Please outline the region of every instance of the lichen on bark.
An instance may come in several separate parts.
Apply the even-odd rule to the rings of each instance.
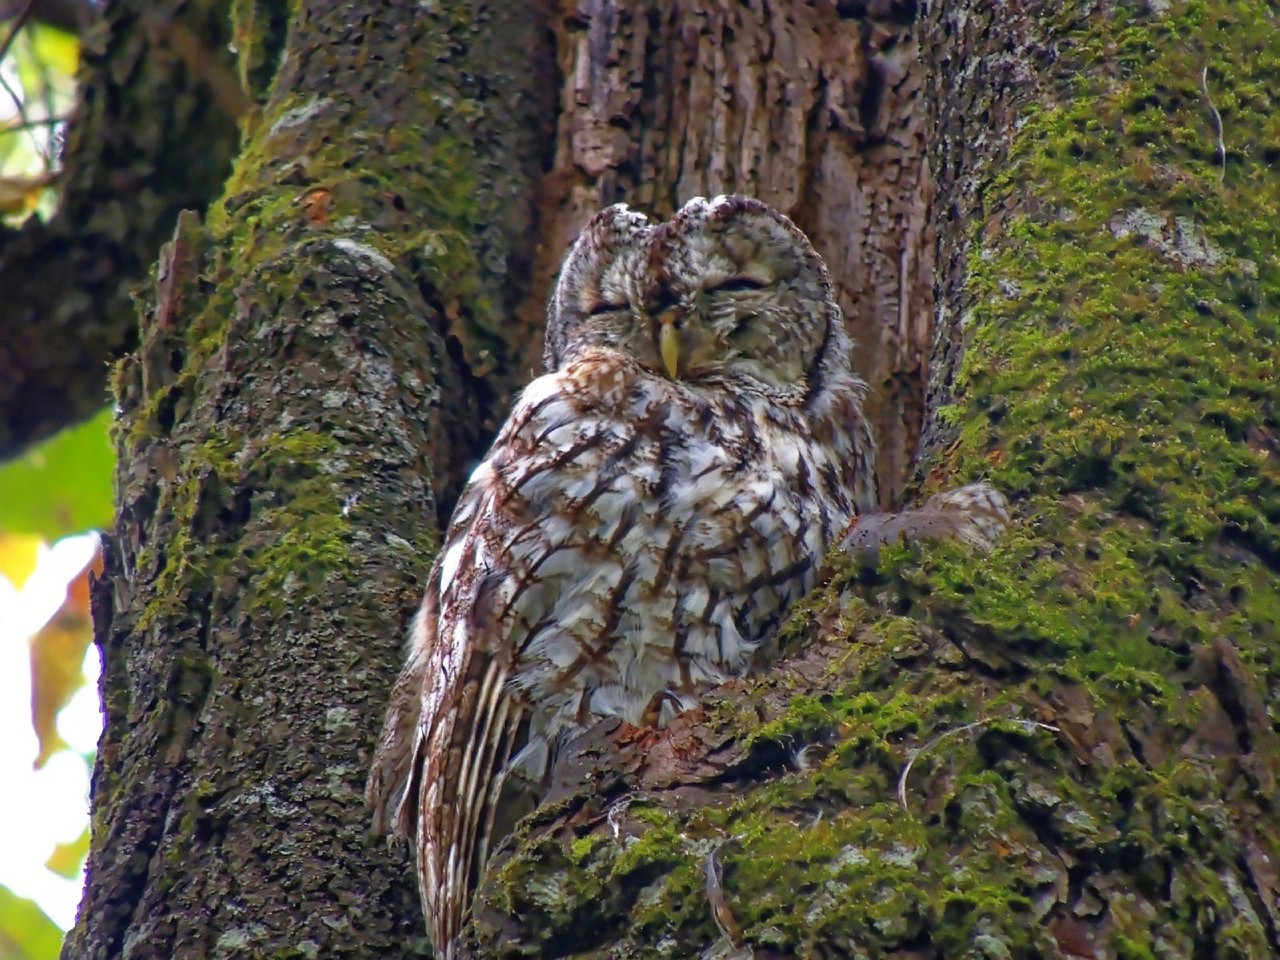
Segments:
[[[95,633],[102,652],[106,729],[95,764],[90,878],[79,921],[63,948],[66,958],[415,956],[424,954],[415,890],[403,858],[370,837],[362,800],[366,752],[398,663],[402,638],[433,552],[435,529],[483,432],[494,389],[480,378],[507,297],[519,297],[539,131],[549,122],[539,91],[522,83],[546,68],[537,22],[508,9],[461,3],[362,11],[346,3],[294,5],[279,63],[265,53],[250,65],[262,106],[246,119],[245,144],[220,200],[204,220],[185,214],[160,260],[141,323],[141,345],[117,369],[117,524],[106,545],[106,571],[95,589]],[[502,179],[480,179],[495,153],[514,156]],[[254,42],[279,43],[278,24]]]

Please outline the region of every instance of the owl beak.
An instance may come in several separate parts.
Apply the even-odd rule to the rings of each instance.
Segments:
[[[670,308],[658,316],[660,323],[658,340],[659,344],[659,351],[664,365],[670,377],[676,380],[679,376],[679,349],[678,336],[674,324],[677,314],[677,308]]]

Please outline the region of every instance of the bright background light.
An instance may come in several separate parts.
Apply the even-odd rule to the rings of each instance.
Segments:
[[[72,749],[56,752],[39,772],[32,768],[39,749],[31,721],[31,679],[29,637],[45,624],[64,602],[68,582],[88,565],[97,543],[97,534],[66,538],[41,551],[36,569],[20,590],[0,576],[0,732],[0,836],[0,882],[18,895],[31,898],[64,930],[73,923],[84,879],[66,880],[44,867],[56,844],[76,841],[88,823],[89,766],[83,756],[94,751],[103,724],[96,689],[100,663],[96,646],[90,645],[85,658],[86,684],[57,716],[58,732]]]

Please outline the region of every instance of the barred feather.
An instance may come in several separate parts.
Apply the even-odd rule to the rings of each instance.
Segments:
[[[408,664],[395,688],[367,792],[377,824],[414,839],[428,930],[442,960],[456,959],[470,900],[508,809],[510,788],[542,782],[560,741],[598,715],[663,726],[713,687],[750,669],[754,654],[793,602],[812,586],[817,562],[854,515],[875,505],[873,446],[862,408],[863,385],[850,372],[850,345],[822,263],[793,224],[755,200],[692,201],[673,222],[654,227],[626,208],[609,208],[588,226],[566,263],[551,311],[546,374],[529,385],[463,492],[433,570],[413,636]],[[665,334],[668,353],[658,351],[657,315],[680,324]]]

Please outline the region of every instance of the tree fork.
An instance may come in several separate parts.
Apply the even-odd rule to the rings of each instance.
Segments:
[[[1268,14],[1249,5],[1201,2],[1169,13],[1144,4],[928,4],[915,25],[931,169],[937,182],[939,318],[932,363],[922,482],[926,492],[985,477],[1013,498],[1020,520],[997,551],[980,562],[949,544],[887,550],[875,572],[837,563],[827,584],[799,606],[781,633],[782,664],[764,676],[734,682],[665,731],[638,738],[604,721],[568,749],[553,796],[496,856],[477,908],[476,939],[484,957],[685,955],[1021,957],[1193,955],[1265,958],[1280,954],[1275,716],[1280,640],[1268,600],[1280,587],[1280,481],[1274,416],[1280,328],[1260,300],[1280,282],[1272,249],[1279,196],[1265,159],[1270,113],[1262,91],[1280,78]],[[1214,126],[1202,92],[1203,60],[1239,98],[1239,110]],[[1236,134],[1222,178],[1218,132]]]
[[[1267,91],[1280,83],[1267,12],[1227,0],[1195,0],[1166,15],[1150,4],[988,5],[837,4],[834,11],[767,5],[594,5],[539,23],[478,4],[433,4],[434,14],[324,2],[296,10],[282,59],[268,41],[244,74],[265,100],[225,196],[203,225],[184,220],[159,270],[138,353],[119,370],[119,520],[95,607],[108,723],[97,767],[89,891],[65,956],[406,956],[424,948],[406,864],[366,837],[358,787],[443,510],[509,393],[534,368],[543,289],[575,224],[599,205],[626,198],[661,215],[690,193],[755,192],[798,217],[831,263],[864,346],[887,315],[904,335],[884,367],[929,401],[919,484],[926,492],[985,477],[1012,497],[1021,522],[981,563],[955,546],[887,550],[875,572],[840,564],[783,629],[779,668],[730,686],[667,732],[630,743],[607,721],[570,749],[555,793],[500,853],[480,900],[475,935],[487,956],[644,956],[748,945],[758,956],[1144,954],[1268,957],[1279,953],[1275,830],[1278,542],[1276,289],[1280,222]],[[919,307],[931,293],[931,216],[937,223],[937,330]],[[918,359],[934,343],[927,393]]]

